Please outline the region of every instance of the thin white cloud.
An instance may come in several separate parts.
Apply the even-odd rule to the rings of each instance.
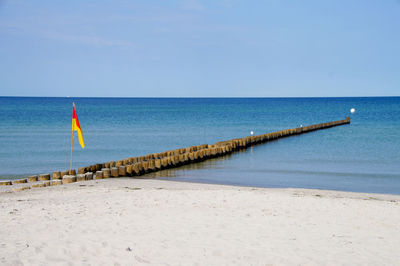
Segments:
[[[77,43],[89,45],[100,46],[105,46],[126,47],[132,47],[135,45],[131,42],[116,40],[106,39],[98,36],[94,36],[74,35],[55,33],[46,33],[42,36],[52,39]]]
[[[233,1],[231,0],[220,0],[219,3],[222,7],[231,8],[233,7]]]
[[[204,7],[199,1],[195,0],[182,0],[181,3],[181,9],[191,11],[203,11],[205,9]]]
[[[59,33],[51,31],[47,31],[39,30],[32,29],[26,26],[22,26],[15,24],[9,24],[0,26],[0,31],[9,34],[22,36],[26,35],[31,36],[35,36],[41,38],[49,39],[66,42],[80,44],[98,46],[121,47],[133,47],[136,45],[132,42],[119,40],[115,40],[92,35],[83,35],[71,34]]]

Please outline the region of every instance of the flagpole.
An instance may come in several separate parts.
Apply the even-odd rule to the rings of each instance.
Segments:
[[[71,134],[72,132],[71,137],[71,157],[70,166],[70,170],[72,170],[72,166],[73,154],[73,142],[74,136],[72,128],[71,129]],[[74,102],[73,105],[74,107]]]

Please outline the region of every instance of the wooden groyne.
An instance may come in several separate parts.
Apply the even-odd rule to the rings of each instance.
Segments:
[[[77,174],[75,170],[59,171],[52,172],[51,178],[49,174],[44,174],[31,176],[26,179],[22,179],[10,181],[0,181],[0,185],[6,185],[22,184],[31,182],[43,184],[35,186],[36,187],[65,184],[86,180],[112,178],[127,176],[132,177],[139,177],[145,174],[165,169],[178,167],[183,165],[195,163],[229,154],[239,150],[245,149],[251,146],[294,135],[298,135],[318,130],[346,124],[350,124],[350,117],[345,118],[347,119],[283,130],[255,136],[251,136],[218,142],[212,145],[206,144],[171,150],[165,152],[149,154],[144,156],[136,157],[132,157],[121,160],[95,164],[85,167],[79,168]],[[14,191],[25,190],[19,188]]]

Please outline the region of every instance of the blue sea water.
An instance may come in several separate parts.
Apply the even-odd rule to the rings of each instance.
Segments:
[[[7,179],[36,174],[68,169],[70,160],[72,102],[75,102],[86,145],[86,149],[81,149],[76,138],[74,145],[74,168],[120,159],[184,147],[243,137],[253,130],[256,135],[299,126],[342,119],[351,115],[351,124],[282,139],[253,147],[220,159],[215,159],[171,170],[165,170],[149,176],[176,180],[264,187],[292,187],[400,194],[400,97],[338,98],[46,98],[0,97],[0,178]],[[349,113],[350,108],[356,108],[354,115]]]

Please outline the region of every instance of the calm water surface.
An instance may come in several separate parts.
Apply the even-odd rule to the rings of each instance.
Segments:
[[[177,180],[265,187],[297,187],[400,194],[400,97],[364,98],[208,98],[194,98],[26,98],[0,97],[0,178],[13,178],[69,168],[71,132],[71,105],[74,100],[87,147],[82,150],[76,140],[74,147],[74,168],[85,166],[98,162],[103,162],[183,147],[247,136],[251,130],[259,134],[316,123],[342,119],[350,115],[349,108],[356,108],[356,113],[351,116],[352,124],[287,138],[256,146],[244,151],[225,157],[175,169],[162,171],[152,176]]]

